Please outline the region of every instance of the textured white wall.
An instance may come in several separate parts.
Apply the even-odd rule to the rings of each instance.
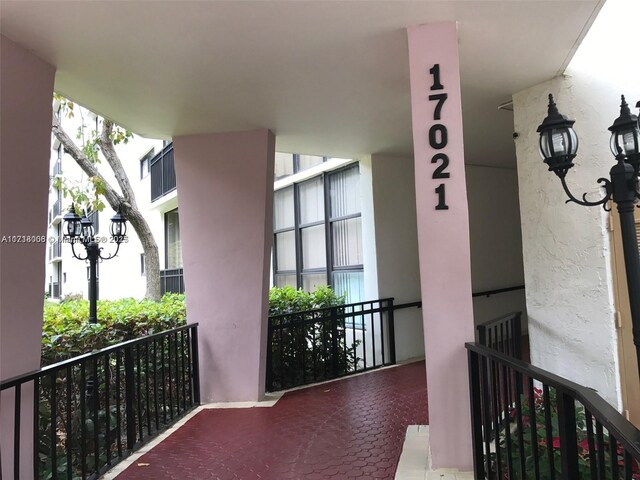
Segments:
[[[617,348],[611,282],[609,239],[607,229],[607,214],[600,208],[590,208],[565,203],[566,197],[559,180],[542,162],[538,153],[538,136],[536,129],[546,115],[547,95],[553,93],[561,113],[576,120],[574,127],[581,141],[575,165],[566,178],[576,197],[587,191],[593,200],[602,194],[596,180],[607,175],[613,161],[608,145],[609,136],[607,128],[618,115],[619,96],[617,91],[608,84],[583,75],[574,77],[559,77],[513,95],[515,130],[520,136],[516,139],[523,249],[532,362],[538,366],[595,389],[615,406],[620,407],[620,390],[617,361]]]

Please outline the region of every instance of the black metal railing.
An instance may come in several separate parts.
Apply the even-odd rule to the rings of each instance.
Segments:
[[[516,286],[508,287],[497,289],[483,291],[475,292],[472,295],[473,298],[480,297],[489,297],[493,295],[505,293],[514,291],[523,290],[525,289],[525,285],[518,285]]]
[[[274,391],[318,382],[369,370],[396,363],[394,309],[407,308],[403,305],[394,306],[392,297],[373,301],[361,302],[313,310],[270,316],[268,320],[266,391]],[[418,301],[409,306],[418,307]]]
[[[199,404],[197,324],[191,324],[175,329],[118,344],[3,381],[0,385],[4,408],[11,408],[7,402],[13,401],[13,452],[3,452],[2,462],[12,462],[15,480],[29,476],[20,466],[21,436],[30,433],[33,437],[33,474],[35,479],[94,479]],[[31,420],[27,427],[25,419],[28,415]]]
[[[173,143],[170,143],[151,159],[149,163],[150,167],[151,185],[151,200],[152,202],[172,191],[176,188],[176,179],[174,161],[174,156]]]
[[[583,478],[610,480],[622,479],[633,480],[640,478],[640,431],[594,391],[483,345],[467,343],[469,365],[474,469],[476,479],[494,479],[571,480]]]
[[[58,282],[54,282],[50,283],[50,297],[55,299],[59,299],[61,294],[60,285]]]
[[[53,260],[61,257],[62,255],[62,242],[58,241],[57,241],[49,245],[49,260]]]
[[[57,217],[61,215],[61,199],[57,199],[52,206],[52,207],[49,213],[49,223],[53,222]]]
[[[518,359],[522,360],[522,327],[521,312],[514,312],[476,326],[478,343]]]
[[[166,293],[185,293],[184,283],[183,268],[179,268],[177,269],[173,269],[161,270],[160,273],[161,291],[163,295]]]

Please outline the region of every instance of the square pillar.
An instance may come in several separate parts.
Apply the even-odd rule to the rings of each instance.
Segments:
[[[199,323],[199,352],[202,402],[257,401],[264,397],[269,277],[271,252],[275,137],[268,129],[240,132],[184,136],[174,138],[175,163],[179,200],[181,236],[188,321]]]
[[[413,139],[414,143],[418,239],[428,393],[431,455],[434,468],[456,468],[466,471],[472,470],[471,440],[467,359],[464,343],[474,339],[471,279],[468,210],[465,178],[457,30],[455,22],[408,27]]]
[[[0,377],[4,380],[40,368],[45,272],[49,163],[51,142],[52,100],[55,69],[5,37],[0,35],[0,54],[2,66],[0,70],[0,115],[2,119],[0,130],[0,241]],[[31,382],[21,390],[21,406],[20,479],[33,479],[33,390]],[[0,402],[0,447],[2,454],[2,467],[1,478],[13,478],[14,432],[14,389],[3,392]]]

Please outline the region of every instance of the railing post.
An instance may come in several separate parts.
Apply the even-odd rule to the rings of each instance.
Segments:
[[[521,312],[517,312],[514,316],[512,320],[512,333],[513,349],[514,355],[517,359],[522,360],[522,327]]]
[[[395,331],[394,302],[393,298],[388,300],[388,324],[389,350],[390,364],[396,364],[396,352]],[[384,364],[384,358],[383,361]]]
[[[566,480],[578,479],[578,461],[577,440],[575,399],[571,396],[562,391],[557,390],[558,426],[559,426],[562,478]]]
[[[268,324],[267,341],[266,364],[266,383],[265,388],[267,392],[272,391],[273,385],[273,329],[272,320],[269,316],[267,320]]]
[[[468,350],[469,379],[470,391],[471,418],[472,436],[472,446],[474,470],[474,476],[476,480],[485,479],[482,428],[482,409],[480,397],[481,391],[479,373],[480,364],[477,353]]]
[[[338,326],[337,309],[335,308],[331,308],[330,312],[331,332],[332,330],[331,339],[331,346],[332,368],[332,373],[334,378],[339,377],[338,347]]]
[[[478,342],[480,345],[487,346],[487,327],[484,325],[479,325],[475,328],[477,328],[478,336]]]
[[[200,403],[200,392],[199,369],[199,360],[198,337],[197,326],[193,326],[192,329],[191,342],[192,340],[192,361],[193,363],[192,368],[194,396],[195,403],[199,405]]]
[[[124,368],[125,366],[125,411],[127,440],[127,447],[130,451],[134,448],[136,437],[136,424],[134,406],[135,385],[134,370],[134,363],[132,349],[131,345],[125,348]]]

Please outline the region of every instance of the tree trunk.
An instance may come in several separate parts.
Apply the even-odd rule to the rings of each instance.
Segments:
[[[104,197],[114,211],[120,210],[132,226],[140,240],[145,257],[146,277],[146,289],[145,298],[150,300],[157,301],[161,300],[160,275],[160,265],[158,248],[148,223],[137,208],[137,204],[126,174],[109,138],[113,124],[105,119],[103,131],[98,143],[115,175],[123,194],[121,194],[105,180],[96,167],[68,135],[61,126],[58,118],[54,112],[52,120],[52,132],[71,156],[85,173],[90,177],[98,177],[104,186]]]
[[[158,248],[152,233],[146,221],[139,211],[123,205],[122,212],[133,227],[142,245],[145,258],[146,280],[146,289],[145,298],[150,300],[159,301],[161,297],[160,274],[160,264]]]

